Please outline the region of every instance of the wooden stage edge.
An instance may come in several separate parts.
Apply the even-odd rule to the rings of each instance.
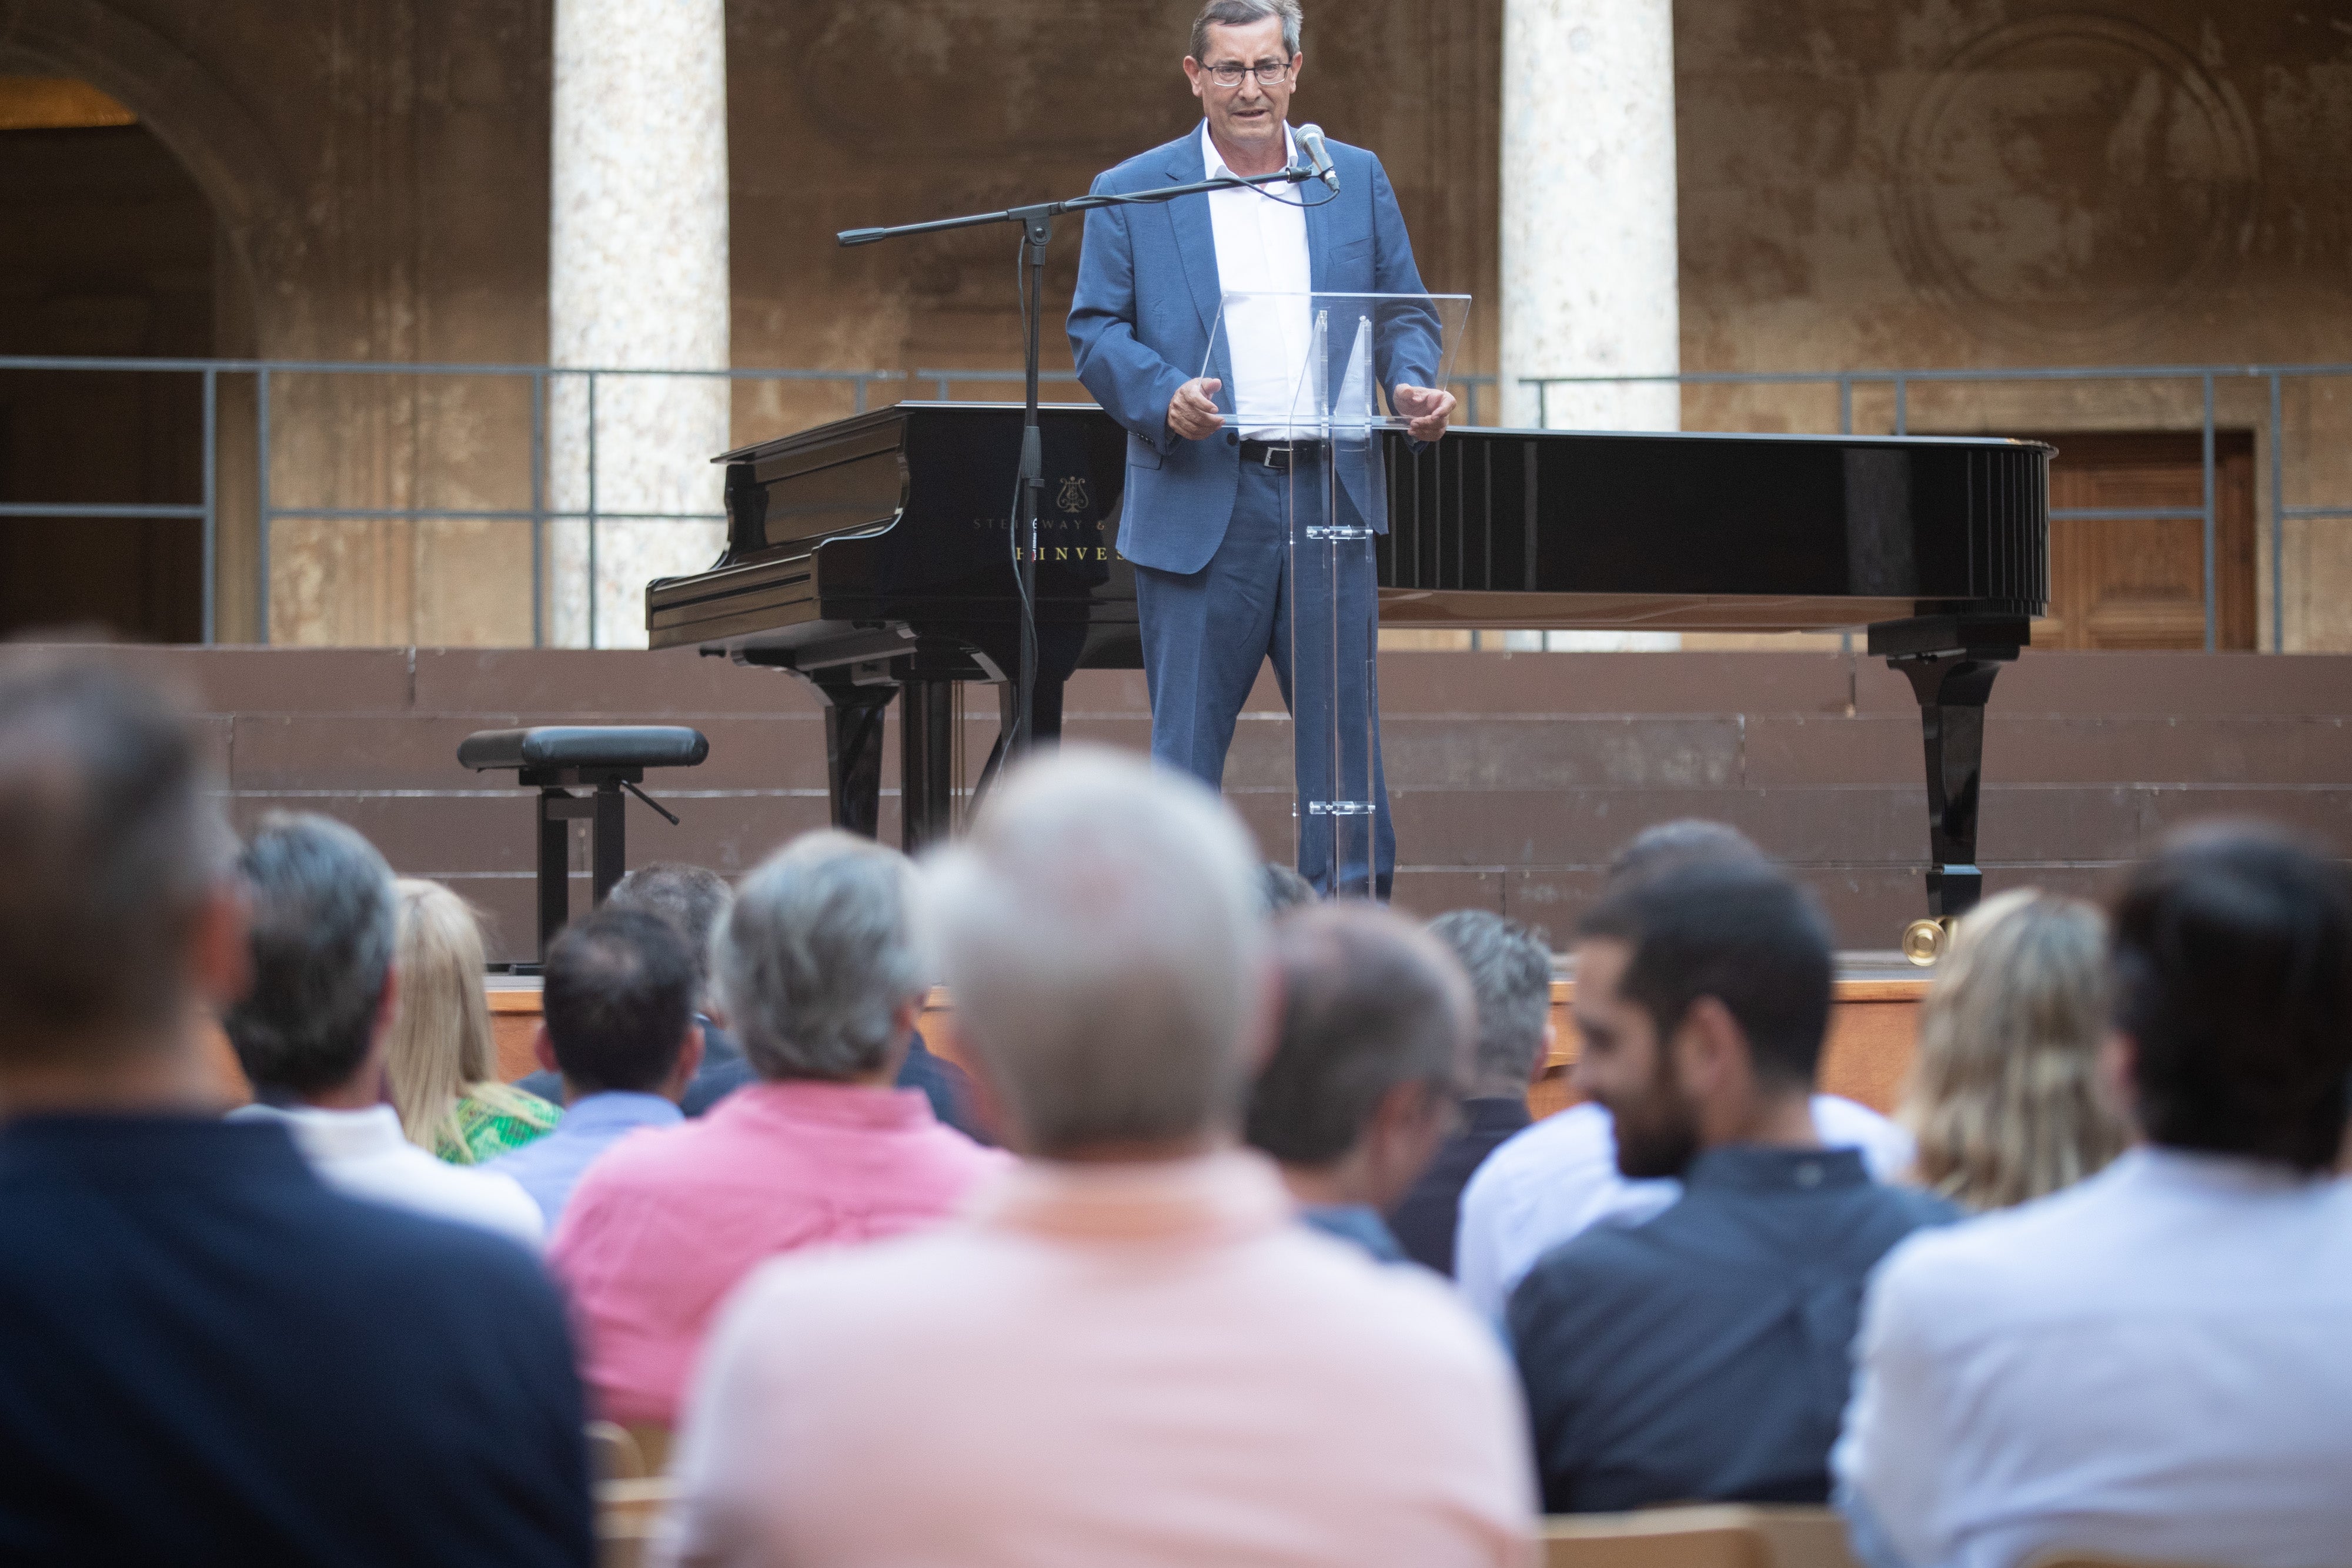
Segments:
[[[1892,1114],[1915,1050],[1917,1009],[1930,984],[1931,971],[1912,968],[1895,954],[1863,953],[1841,955],[1832,1017],[1820,1074],[1820,1088]],[[493,977],[488,991],[502,1076],[511,1081],[533,1071],[532,1041],[541,1019],[540,994],[536,980]],[[1539,1116],[1549,1114],[1577,1101],[1570,1078],[1579,1044],[1570,1009],[1574,980],[1555,978],[1551,1004],[1556,1040],[1545,1077],[1529,1093],[1530,1108]],[[943,988],[932,991],[920,1026],[929,1048],[951,1060],[964,1061],[951,1000]]]

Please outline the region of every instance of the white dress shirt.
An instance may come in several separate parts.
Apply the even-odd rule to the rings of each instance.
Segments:
[[[2241,1568],[2336,1568],[2352,1560],[2352,1186],[2248,1160],[2142,1147],[2066,1192],[1906,1241],[1880,1268],[1864,1305],[1854,1395],[1832,1465],[1868,1560],[1914,1568],[2011,1568],[2050,1548]]]
[[[537,1204],[511,1176],[450,1166],[406,1140],[394,1109],[382,1105],[349,1111],[252,1104],[231,1113],[232,1118],[273,1118],[286,1124],[303,1156],[323,1181],[347,1195],[478,1227],[507,1237],[536,1251],[543,1242],[544,1223]]]
[[[1603,1107],[1587,1101],[1537,1122],[1496,1148],[1475,1172],[1461,1198],[1456,1244],[1456,1280],[1470,1305],[1491,1322],[1501,1323],[1511,1292],[1541,1256],[1606,1217],[1647,1218],[1671,1206],[1681,1194],[1680,1183],[1672,1179],[1628,1180],[1617,1169],[1612,1118]],[[1817,1094],[1811,1103],[1817,1134],[1827,1146],[1858,1148],[1874,1180],[1891,1181],[1907,1170],[1916,1155],[1913,1141],[1898,1125],[1867,1107],[1836,1096]]]
[[[1310,417],[1310,411],[1299,402],[1312,327],[1307,298],[1312,287],[1310,251],[1297,186],[1214,192],[1208,196],[1221,289],[1227,296],[1246,294],[1259,297],[1240,304],[1228,299],[1222,331],[1227,343],[1235,428],[1247,439],[1281,440],[1294,418]],[[1207,178],[1231,174],[1205,120],[1201,131]],[[1298,161],[1294,138],[1286,124],[1286,154],[1290,163]]]

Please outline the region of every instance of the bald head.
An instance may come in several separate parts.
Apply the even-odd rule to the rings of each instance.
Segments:
[[[1192,780],[1115,752],[1072,747],[1013,772],[982,809],[968,837],[926,866],[928,923],[964,1037],[1004,1105],[1010,1142],[1025,1153],[1046,1158],[1092,1157],[1101,1151],[1231,1135],[1237,1124],[1264,994],[1257,859],[1239,822],[1219,800]]]

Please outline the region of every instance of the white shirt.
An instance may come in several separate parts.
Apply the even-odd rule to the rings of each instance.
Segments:
[[[543,1242],[544,1223],[537,1204],[511,1176],[453,1166],[407,1141],[394,1108],[381,1105],[352,1111],[253,1105],[231,1113],[232,1119],[276,1118],[287,1125],[300,1153],[324,1182],[350,1196],[479,1227],[538,1250]]]
[[[1599,1104],[1586,1101],[1534,1124],[1497,1146],[1478,1167],[1461,1197],[1456,1245],[1456,1280],[1473,1308],[1491,1322],[1502,1323],[1510,1293],[1542,1255],[1606,1217],[1647,1218],[1670,1207],[1680,1197],[1681,1184],[1674,1179],[1628,1180],[1617,1169],[1612,1117]],[[1817,1134],[1827,1146],[1858,1148],[1873,1178],[1889,1182],[1908,1169],[1916,1155],[1912,1138],[1895,1124],[1866,1107],[1837,1096],[1815,1095],[1811,1103]]]
[[[1214,192],[1208,198],[1221,289],[1228,298],[1221,330],[1227,346],[1235,427],[1247,439],[1282,439],[1296,410],[1301,419],[1308,413],[1300,401],[1311,332],[1308,301],[1313,280],[1307,227],[1296,186]],[[1204,120],[1201,131],[1207,178],[1231,174]],[[1291,163],[1298,161],[1294,139],[1286,124],[1286,154]],[[1236,293],[1263,297],[1244,303],[1231,300]]]
[[[2131,1151],[2096,1176],[2047,1198],[1907,1240],[1883,1263],[1864,1304],[1855,1393],[1832,1463],[1868,1558],[1914,1568],[2011,1568],[2054,1546],[2122,1557],[2262,1568],[2335,1568],[2352,1560],[2352,1186],[2248,1160],[2148,1148]]]

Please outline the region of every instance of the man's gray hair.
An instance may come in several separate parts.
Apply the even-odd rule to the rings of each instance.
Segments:
[[[642,910],[666,920],[685,938],[697,967],[698,1007],[701,1007],[710,984],[709,952],[712,939],[735,894],[719,873],[702,867],[678,862],[655,862],[629,872],[613,889],[606,901],[613,908]]]
[[[1208,0],[1198,15],[1192,27],[1190,48],[1192,58],[1205,64],[1211,26],[1250,26],[1273,16],[1281,18],[1285,58],[1294,57],[1300,52],[1303,21],[1299,0]]]
[[[1550,1016],[1552,958],[1543,933],[1487,910],[1461,910],[1440,916],[1430,924],[1429,931],[1453,951],[1470,980],[1477,1015],[1476,1092],[1503,1092],[1507,1085],[1522,1092],[1531,1077]]]
[[[804,835],[772,856],[743,881],[712,939],[712,982],[747,1059],[763,1078],[842,1082],[881,1070],[898,1040],[895,1016],[908,1001],[924,997],[929,982],[913,932],[914,868],[899,852],[862,837],[829,831]]]
[[[273,812],[264,818],[237,862],[252,902],[250,938],[255,974],[250,995],[228,1011],[224,1024],[246,1073],[256,1087],[310,1096],[347,1084],[365,1062],[374,1038],[380,1005],[394,960],[398,922],[392,871],[363,836],[339,821],[316,814]]]
[[[1050,1159],[1118,1145],[1162,1143],[1235,1129],[1247,1091],[1249,1032],[1262,1017],[1265,972],[1256,854],[1231,810],[1194,780],[1105,749],[1070,747],[1013,772],[978,814],[970,836],[927,864],[927,913],[961,1032],[1001,1098],[1014,1147]]]

